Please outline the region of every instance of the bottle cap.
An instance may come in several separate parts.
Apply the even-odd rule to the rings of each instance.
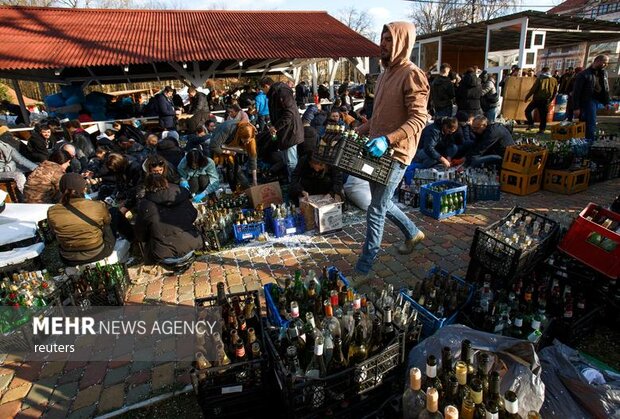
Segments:
[[[447,419],[458,419],[459,415],[458,409],[455,406],[449,405],[445,407],[444,412],[444,418]]]
[[[410,386],[412,390],[416,391],[420,390],[421,386],[421,373],[420,369],[414,367],[410,369],[409,376],[410,382]]]

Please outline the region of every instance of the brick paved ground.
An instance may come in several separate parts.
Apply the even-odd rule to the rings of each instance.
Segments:
[[[190,362],[165,362],[157,364],[116,360],[105,362],[82,363],[57,361],[33,362],[11,355],[0,355],[0,418],[68,417],[73,418],[86,418],[117,410],[161,394],[185,387],[189,382],[187,371]],[[193,305],[194,298],[214,295],[218,281],[225,281],[230,292],[258,289],[296,268],[320,270],[324,265],[335,265],[346,273],[351,270],[360,252],[365,232],[365,222],[358,222],[347,226],[340,232],[326,236],[304,235],[236,248],[206,257],[183,275],[176,277],[164,277],[145,285],[133,286],[128,295],[128,304],[163,303]],[[390,245],[402,239],[399,233],[391,224],[387,226],[383,242],[384,247],[375,266],[375,271],[380,280],[398,286],[409,284],[437,263],[449,271],[464,275],[469,259],[468,253],[474,228],[488,225],[507,213],[512,206],[517,205],[542,213],[562,209],[578,213],[589,201],[607,205],[620,190],[620,178],[594,186],[582,194],[566,196],[543,192],[524,197],[502,194],[501,202],[488,202],[471,205],[465,214],[439,222],[412,210],[408,214],[427,235],[426,241],[413,255],[401,256]]]

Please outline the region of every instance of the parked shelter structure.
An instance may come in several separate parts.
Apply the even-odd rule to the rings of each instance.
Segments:
[[[608,41],[620,40],[620,23],[560,15],[530,10],[439,32],[419,36],[413,51],[412,60],[426,71],[437,72],[442,62],[449,62],[455,71],[462,73],[467,67],[476,66],[483,68],[488,72],[497,74],[497,82],[501,81],[504,70],[509,70],[513,64],[522,69],[535,69],[539,52],[546,47],[557,47],[584,42],[590,44]]]
[[[302,66],[309,66],[314,86],[318,86],[316,62],[330,58],[329,83],[333,84],[340,57],[346,57],[364,74],[369,73],[369,57],[379,56],[379,47],[325,12],[309,11],[227,11],[205,10],[132,10],[20,7],[0,7],[0,77],[11,79],[20,98],[19,80],[40,82],[41,95],[45,97],[45,83],[81,83],[84,88],[94,83],[103,84],[149,81],[179,80],[199,88],[209,79],[218,77],[263,76],[267,74],[283,74],[298,82]]]

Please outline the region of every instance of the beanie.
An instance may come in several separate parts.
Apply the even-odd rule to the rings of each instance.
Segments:
[[[87,185],[86,181],[80,174],[76,173],[66,173],[61,177],[59,185],[60,191],[64,193],[66,190],[70,189],[75,191],[82,192],[86,189]]]

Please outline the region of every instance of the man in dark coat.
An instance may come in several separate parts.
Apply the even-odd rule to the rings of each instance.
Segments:
[[[422,164],[424,168],[429,168],[440,164],[447,168],[451,167],[451,159],[457,154],[458,148],[454,142],[454,134],[458,127],[458,122],[456,118],[450,117],[435,119],[434,123],[424,128],[421,135],[420,144],[413,161]]]
[[[440,75],[435,78],[431,84],[431,102],[433,106],[435,119],[452,116],[452,109],[455,96],[455,90],[453,81],[451,80],[449,76],[451,68],[449,64],[444,63],[440,67]]]
[[[32,133],[31,137],[28,141],[28,145],[27,145],[31,159],[34,163],[40,163],[48,159],[49,155],[48,145],[48,141],[51,136],[51,128],[47,125],[38,125]]]
[[[188,190],[173,184],[169,184],[163,175],[149,174],[146,178],[146,193],[144,198],[138,206],[135,228],[136,237],[138,241],[145,243],[145,263],[150,264],[158,263],[167,258],[176,258],[184,256],[193,250],[202,249],[203,243],[200,234],[193,224],[197,217],[197,211],[193,206],[190,200],[191,196]]]
[[[573,108],[576,115],[578,114],[580,121],[586,122],[586,131],[585,135],[587,139],[594,140],[596,127],[596,112],[598,104],[607,105],[610,99],[610,92],[607,72],[605,70],[609,62],[609,57],[605,55],[598,55],[587,69],[579,73],[575,77],[575,83],[573,89]]]
[[[207,95],[203,93],[198,91],[195,87],[189,87],[188,94],[190,102],[187,109],[187,113],[192,115],[199,111],[209,112],[209,108]]]
[[[264,77],[260,83],[262,89],[267,91],[271,125],[269,129],[272,136],[276,137],[279,149],[283,152],[287,166],[290,180],[291,176],[297,165],[297,150],[296,146],[304,141],[304,130],[300,115],[294,99],[292,89],[284,83],[280,82],[275,83],[270,77]]]
[[[480,99],[482,95],[482,91],[481,80],[476,75],[474,69],[469,67],[463,76],[456,91],[456,101],[459,111],[463,111],[473,115],[481,115],[482,113]]]
[[[501,165],[506,147],[515,144],[511,134],[505,126],[497,123],[489,124],[487,118],[483,116],[476,116],[472,123],[472,130],[475,134],[476,138],[473,146],[466,157],[467,166],[474,167],[479,167],[483,165]]]
[[[169,130],[176,128],[176,112],[172,100],[175,91],[170,86],[166,86],[163,91],[155,95],[155,101],[156,113],[159,117],[160,124],[164,129]]]

